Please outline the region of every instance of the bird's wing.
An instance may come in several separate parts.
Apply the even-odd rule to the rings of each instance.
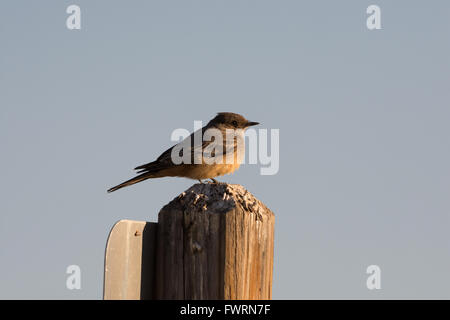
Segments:
[[[134,169],[136,170],[140,170],[136,173],[147,172],[150,170],[159,170],[176,165],[173,161],[172,157],[173,149],[177,147],[176,153],[178,150],[178,156],[184,159],[183,157],[185,153],[190,155],[190,158],[186,159],[188,161],[193,164],[198,162],[202,154],[202,150],[212,142],[210,141],[204,141],[202,139],[205,128],[202,128],[202,137],[199,139],[194,139],[195,133],[200,134],[199,130],[195,132],[177,144],[171,147],[162,153],[155,161],[145,164],[139,166]]]
[[[137,173],[157,171],[180,164],[200,164],[205,163],[210,164],[214,163],[216,159],[225,162],[227,155],[234,154],[238,147],[238,139],[233,139],[232,141],[228,141],[224,135],[221,140],[216,141],[213,135],[210,140],[203,140],[205,130],[207,130],[207,126],[193,133],[182,141],[163,152],[155,161],[137,167],[134,169],[140,171]],[[175,151],[175,155],[183,162],[174,163],[172,156]],[[195,139],[195,134],[200,134],[200,130],[201,130],[201,137]]]

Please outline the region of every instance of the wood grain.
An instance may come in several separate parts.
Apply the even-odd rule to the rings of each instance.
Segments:
[[[158,218],[156,253],[156,282],[155,298],[160,299],[271,299],[272,287],[274,224],[274,214],[267,207],[241,186],[222,184],[196,184],[161,209]]]

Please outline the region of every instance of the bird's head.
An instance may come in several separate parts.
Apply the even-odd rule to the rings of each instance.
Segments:
[[[218,127],[219,126],[231,129],[245,129],[251,126],[257,125],[260,123],[256,122],[253,122],[246,119],[241,115],[239,114],[228,112],[220,112],[219,114],[208,123],[208,126],[214,126]]]

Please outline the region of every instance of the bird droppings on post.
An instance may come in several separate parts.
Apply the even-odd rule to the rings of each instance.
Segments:
[[[200,252],[202,251],[202,247],[198,242],[194,241],[192,244],[192,251],[195,253]]]
[[[262,221],[263,217],[262,211],[266,213],[267,207],[258,200],[241,185],[235,184],[220,183],[216,184],[212,183],[202,184],[199,183],[194,185],[174,199],[174,200],[179,199],[185,208],[192,207],[204,211],[210,209],[214,211],[221,212],[227,211],[235,207],[238,203],[246,212],[255,213],[256,220]],[[222,199],[222,201],[217,201],[217,199]]]

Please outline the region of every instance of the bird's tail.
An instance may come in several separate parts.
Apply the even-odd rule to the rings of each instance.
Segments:
[[[147,179],[154,177],[154,174],[152,173],[146,172],[148,173],[142,173],[142,174],[137,176],[118,185],[107,190],[108,193],[113,192],[119,189],[124,187],[129,186]]]

